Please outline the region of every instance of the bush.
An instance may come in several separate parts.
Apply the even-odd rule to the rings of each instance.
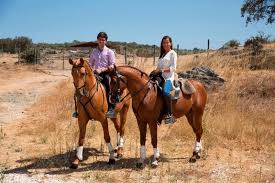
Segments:
[[[226,49],[232,48],[237,49],[239,47],[240,43],[239,41],[235,40],[231,40],[227,42],[223,45],[223,47],[221,48]]]
[[[8,38],[6,38],[0,39],[0,49],[4,50],[2,51],[5,52],[12,53],[16,53],[24,51],[29,47],[32,45],[32,40],[30,38],[26,37],[15,37],[14,39]]]
[[[38,61],[40,57],[40,52],[35,48],[31,48],[27,50],[26,50],[19,55],[20,59],[21,60],[26,63],[29,64],[34,64],[38,63]]]

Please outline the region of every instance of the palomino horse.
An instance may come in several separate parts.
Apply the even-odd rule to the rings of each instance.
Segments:
[[[132,107],[134,112],[137,119],[139,129],[140,133],[140,159],[136,166],[143,167],[146,154],[145,148],[146,136],[146,132],[147,124],[149,125],[151,136],[151,141],[153,148],[154,155],[153,157],[152,166],[157,166],[160,154],[157,145],[157,121],[160,121],[161,119],[164,107],[163,105],[164,103],[163,99],[162,94],[157,88],[156,83],[152,81],[148,75],[142,71],[136,68],[128,66],[119,66],[114,69],[117,72],[112,72],[112,81],[111,83],[112,91],[116,91],[115,87],[119,81],[120,88],[126,87],[131,95],[132,101]],[[188,95],[182,92],[180,93],[180,97],[178,100],[174,101],[172,106],[173,110],[173,114],[177,119],[185,115],[194,132],[196,136],[195,146],[194,148],[193,155],[190,159],[190,162],[196,162],[196,159],[199,159],[202,148],[201,141],[202,131],[203,133],[202,124],[202,118],[207,99],[207,95],[206,91],[204,87],[199,81],[189,80],[195,89],[195,93]]]
[[[74,84],[76,91],[78,114],[78,121],[80,133],[76,156],[72,163],[71,168],[77,168],[81,160],[83,160],[83,147],[85,136],[87,123],[91,119],[95,120],[100,121],[103,128],[104,134],[104,138],[109,150],[110,155],[109,158],[109,164],[115,164],[115,152],[113,148],[111,143],[110,138],[108,127],[108,121],[106,117],[108,106],[105,89],[101,83],[97,80],[93,72],[88,63],[81,58],[80,60],[74,61],[70,59],[69,62],[72,66],[72,73]],[[123,139],[127,114],[130,105],[130,101],[126,101],[120,109],[120,124],[116,118],[111,119],[114,123],[114,125],[118,135],[118,143],[117,156],[121,158],[123,151],[123,145],[124,139]],[[127,92],[126,90],[123,92]]]

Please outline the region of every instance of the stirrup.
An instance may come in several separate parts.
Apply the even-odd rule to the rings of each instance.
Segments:
[[[177,120],[173,117],[175,116],[169,115],[167,116],[166,116],[164,120],[165,122],[165,124],[174,124],[176,121]]]
[[[106,117],[109,118],[116,118],[116,114],[114,110],[112,109],[110,110],[106,113]]]

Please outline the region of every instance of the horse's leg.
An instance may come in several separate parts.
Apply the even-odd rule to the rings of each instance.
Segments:
[[[115,164],[115,153],[113,147],[111,143],[109,132],[108,125],[108,121],[106,117],[103,121],[101,121],[102,126],[104,133],[104,138],[110,154],[109,156],[109,160],[108,164]]]
[[[115,128],[117,132],[117,146],[118,146],[120,134],[120,126],[119,122],[117,118],[111,118],[112,122],[113,121]],[[113,150],[116,152],[117,152],[117,149]]]
[[[81,113],[78,118],[79,132],[79,139],[78,146],[76,150],[76,156],[73,161],[70,167],[71,168],[76,169],[81,161],[83,160],[83,147],[86,131],[87,122],[90,121],[85,113]]]
[[[158,166],[158,162],[160,155],[159,149],[157,147],[157,122],[152,122],[150,123],[149,124],[150,131],[151,137],[151,143],[153,147],[153,153],[154,151],[153,160],[151,164],[153,168],[154,167]]]
[[[140,146],[141,144],[140,151],[140,159],[138,163],[137,162],[137,167],[140,168],[142,168],[144,165],[144,161],[146,157],[146,148],[145,150],[146,137],[147,123],[139,121],[138,120],[138,124],[140,133]]]
[[[203,132],[202,125],[202,117],[203,113],[201,112],[197,112],[191,111],[187,116],[188,121],[192,128],[196,136],[195,146],[194,147],[193,154],[189,161],[190,162],[194,163],[198,159],[200,159],[202,149],[201,138]]]
[[[118,135],[117,145],[118,145],[117,157],[120,158],[123,156],[123,152],[124,140],[125,126],[128,112],[129,108],[129,105],[124,105],[124,106],[120,112],[120,133]]]

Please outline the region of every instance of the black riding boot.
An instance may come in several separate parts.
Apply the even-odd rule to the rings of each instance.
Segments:
[[[165,96],[164,99],[165,103],[165,107],[167,108],[166,112],[167,112],[164,118],[165,122],[165,124],[172,124],[176,122],[176,121],[172,113],[172,101],[171,97],[167,96]]]
[[[110,89],[110,78],[108,74],[105,74],[103,78],[104,78],[105,85],[106,89],[106,93],[108,104],[108,110],[106,114],[106,117],[109,118],[116,118],[116,114],[114,108],[115,110],[115,104],[113,104],[111,100]]]

